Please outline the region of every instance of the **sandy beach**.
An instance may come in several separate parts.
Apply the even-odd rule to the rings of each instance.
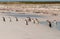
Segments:
[[[60,4],[0,4],[0,39],[60,39]],[[49,26],[49,22],[51,25],[52,26]],[[48,19],[48,23],[47,21]]]
[[[18,17],[17,16],[18,20],[17,22],[15,16],[8,16],[8,14],[6,14],[2,13],[4,14],[0,13],[0,39],[60,39],[60,31],[58,29],[54,28],[50,28],[48,24],[46,25],[42,24],[38,23],[40,24],[36,23],[33,23],[33,21],[30,22],[29,21],[27,26],[26,23],[25,19],[29,20],[26,18],[28,17]],[[59,16],[53,16],[53,17],[50,15],[44,14],[46,15],[42,14],[42,16],[47,16],[44,18],[38,18],[39,22],[48,20],[53,21],[54,20],[60,21],[60,19]],[[2,17],[6,18],[5,19],[5,22],[4,22]],[[35,17],[31,18],[33,17],[30,18],[35,19]],[[11,22],[10,20],[11,17]],[[35,15],[34,13],[33,15]],[[16,15],[17,15],[17,14],[16,13]],[[32,15],[32,14],[31,13],[31,15]],[[38,15],[38,14],[37,13],[37,15]],[[50,17],[50,18],[49,19],[49,17]],[[56,18],[57,18],[57,19],[56,20]],[[58,19],[59,19],[59,20],[58,20]]]

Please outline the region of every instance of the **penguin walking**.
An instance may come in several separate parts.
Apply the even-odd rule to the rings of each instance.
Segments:
[[[31,18],[29,17],[27,17],[29,22],[30,20],[31,22]]]
[[[12,21],[10,17],[9,16],[10,22]]]
[[[18,20],[17,16],[16,18],[15,16],[16,20],[17,22]]]
[[[5,22],[5,17],[2,17],[4,22]]]
[[[28,24],[28,22],[25,18],[25,22],[27,26]]]
[[[32,19],[34,24],[36,23],[34,19]]]
[[[36,17],[35,21],[36,20],[39,25],[39,21]]]
[[[50,29],[52,26],[52,25],[50,21],[48,20],[46,21],[48,22]]]

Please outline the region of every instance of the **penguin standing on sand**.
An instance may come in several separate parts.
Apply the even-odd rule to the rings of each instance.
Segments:
[[[26,25],[28,25],[28,22],[25,18]]]
[[[12,21],[10,17],[9,16],[10,22]]]
[[[35,21],[36,20],[39,25],[39,21],[36,17]]]
[[[34,24],[35,24],[35,20],[33,19],[32,19]]]
[[[52,26],[52,25],[50,21],[48,20],[46,21],[48,22],[50,29]]]
[[[31,22],[31,18],[29,17],[27,17],[29,22],[30,20]]]
[[[5,17],[2,17],[4,22],[5,22]]]
[[[17,22],[18,20],[17,16],[16,18],[15,16],[16,20]]]

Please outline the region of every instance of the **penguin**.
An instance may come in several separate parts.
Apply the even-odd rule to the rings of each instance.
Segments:
[[[10,22],[12,21],[10,17],[9,16]]]
[[[31,18],[30,17],[26,17],[29,19],[27,20],[31,22]]]
[[[39,25],[39,21],[36,17],[35,21],[36,20]]]
[[[46,21],[48,22],[50,29],[52,26],[52,25],[50,21],[48,20]]]
[[[6,21],[4,16],[3,18],[2,16],[4,23]]]
[[[34,24],[36,23],[34,19],[32,19]]]
[[[28,22],[25,18],[26,25],[28,25]]]
[[[18,20],[17,16],[16,18],[15,16],[16,20],[17,22]]]

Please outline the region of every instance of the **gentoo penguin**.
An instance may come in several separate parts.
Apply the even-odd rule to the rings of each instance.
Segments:
[[[5,17],[2,17],[4,22],[5,22]]]
[[[18,20],[17,16],[16,18],[15,16],[16,20],[17,22]]]
[[[29,17],[27,17],[29,22],[30,20],[31,22],[31,18]]]
[[[50,29],[52,26],[52,25],[50,21],[48,20],[46,21],[48,22]]]
[[[28,22],[25,18],[25,22],[27,26],[28,24]]]
[[[35,19],[39,25],[39,21],[36,17]]]

